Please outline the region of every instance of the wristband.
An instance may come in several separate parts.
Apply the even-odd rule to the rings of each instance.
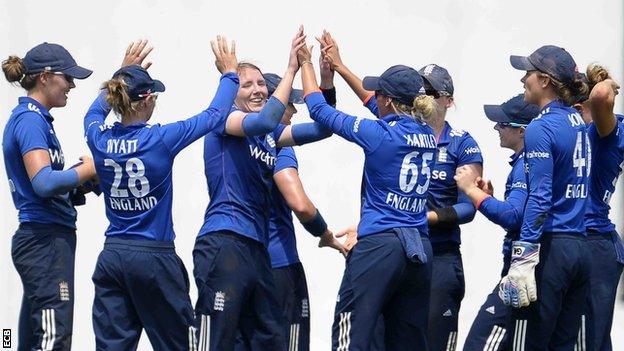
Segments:
[[[457,222],[458,218],[457,213],[454,208],[451,206],[449,207],[432,209],[437,214],[438,218],[438,222],[435,224],[440,226],[445,225],[455,225]]]
[[[304,223],[304,222],[301,223],[306,230],[313,235],[318,237],[323,235],[327,230],[327,225],[317,208],[316,215],[312,219]]]

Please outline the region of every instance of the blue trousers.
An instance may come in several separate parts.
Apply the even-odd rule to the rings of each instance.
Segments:
[[[537,286],[537,301],[531,303],[527,308],[512,309],[512,322],[513,328],[510,332],[509,338],[510,348],[515,351],[560,350],[572,351],[577,341],[582,322],[584,309],[590,289],[591,258],[586,238],[579,235],[544,233],[541,240],[540,261],[535,270],[535,275]]]
[[[614,244],[611,239],[612,233],[600,233],[590,232],[588,235],[588,247],[591,254],[592,262],[590,281],[591,287],[587,305],[589,308],[586,318],[587,340],[586,350],[605,351],[612,351],[612,345],[610,336],[613,318],[613,313],[618,284],[623,268],[622,264],[617,262]],[[582,337],[584,330],[581,330]],[[584,340],[578,340],[582,343]]]
[[[348,256],[336,306],[332,331],[332,350],[341,350],[358,351],[369,350],[378,319],[382,316],[385,324],[384,345],[387,350],[427,350],[427,330],[431,273],[431,259],[433,255],[429,239],[423,238],[423,245],[429,261],[425,264],[411,262],[407,258],[401,243],[395,233],[380,233],[367,236],[361,239]]]
[[[465,284],[462,259],[459,248],[440,252],[435,251],[433,262],[433,271],[431,285],[431,295],[429,315],[429,331],[428,338],[430,351],[454,351],[457,345],[458,317],[465,290]]]
[[[192,305],[189,296],[189,282],[187,272],[180,258],[176,255],[173,242],[161,242],[146,240],[131,240],[110,237],[106,239],[103,251],[99,255],[92,279],[95,286],[95,296],[92,311],[97,350],[135,350],[143,328],[154,350],[196,350],[196,331]]]
[[[74,294],[74,264],[76,244],[75,230],[64,226],[51,224],[21,223],[12,240],[12,257],[14,265],[22,281],[24,294],[20,311],[18,333],[18,351],[43,350],[70,350],[72,338]]]
[[[310,340],[310,319],[309,298],[306,277],[302,264],[299,262],[290,265],[271,269],[275,279],[277,300],[283,315],[283,324],[282,328],[285,336],[286,348],[290,351],[308,351]],[[236,351],[241,351],[252,350],[251,345],[245,342],[241,334],[237,335]]]
[[[507,349],[511,318],[511,307],[504,304],[498,295],[499,289],[499,284],[496,284],[491,293],[487,296],[486,300],[481,307],[471,327],[464,344],[463,351],[501,351]],[[501,277],[507,276],[510,264],[510,253],[506,253],[504,257],[504,263]]]
[[[200,322],[199,350],[224,351],[234,350],[239,331],[243,342],[253,350],[286,350],[286,343],[284,339],[283,316],[276,294],[276,287],[268,253],[263,244],[243,236],[229,232],[217,232],[197,237],[193,252],[194,262],[194,274],[198,290],[198,300],[196,304],[196,315]]]

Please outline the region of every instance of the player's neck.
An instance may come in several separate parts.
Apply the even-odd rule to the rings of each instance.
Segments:
[[[437,140],[438,139],[442,132],[444,128],[445,124],[445,116],[441,115],[434,114],[427,120],[427,124],[434,130]]]
[[[121,123],[126,126],[134,124],[146,123],[147,122],[147,118],[140,113],[134,113],[136,114],[127,115],[122,117]]]

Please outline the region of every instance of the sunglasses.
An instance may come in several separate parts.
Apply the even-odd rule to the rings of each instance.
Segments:
[[[75,83],[74,82],[74,77],[72,77],[68,75],[61,72],[49,72],[49,71],[46,73],[50,73],[56,75],[63,76],[66,81],[71,84]]]
[[[150,97],[148,96],[153,96],[155,100],[158,98],[159,94],[158,92],[153,92],[155,93],[138,94],[138,97],[143,98]]]
[[[527,126],[524,124],[522,124],[510,122],[497,122],[496,125],[497,126],[501,128],[524,128]]]
[[[438,91],[431,89],[427,89],[426,92],[426,94],[435,98],[436,99],[437,99],[443,96],[449,97],[452,96],[451,94],[445,91]]]

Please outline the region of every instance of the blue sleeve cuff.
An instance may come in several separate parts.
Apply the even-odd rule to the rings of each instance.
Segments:
[[[74,168],[62,171],[53,171],[50,165],[41,169],[33,178],[31,182],[33,189],[38,196],[45,198],[66,193],[78,185],[79,181],[78,173]]]
[[[314,92],[312,93],[307,95],[304,99],[308,108],[308,109],[312,109],[314,107],[319,104],[326,103],[322,93],[320,92]]]
[[[333,134],[331,130],[315,122],[316,123],[308,123],[292,125],[291,130],[292,137],[296,145],[301,145],[321,140],[329,137]]]
[[[259,113],[248,113],[243,120],[242,125],[244,133],[249,136],[260,135],[266,134],[273,131],[278,125],[285,111],[285,105],[275,97],[270,97],[265,105]]]

